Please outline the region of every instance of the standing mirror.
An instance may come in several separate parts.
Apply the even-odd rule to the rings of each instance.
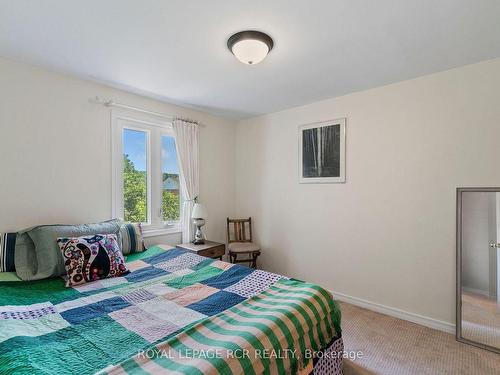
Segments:
[[[457,319],[456,330],[457,340],[469,344],[500,353],[500,188],[457,188]]]

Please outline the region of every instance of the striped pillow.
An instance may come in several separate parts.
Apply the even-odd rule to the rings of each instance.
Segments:
[[[14,259],[14,255],[16,239],[16,233],[0,233],[0,272],[14,272],[15,270]]]
[[[145,248],[142,233],[142,228],[140,223],[126,223],[121,225],[120,232],[122,243],[122,252],[125,256],[133,253],[145,251]]]

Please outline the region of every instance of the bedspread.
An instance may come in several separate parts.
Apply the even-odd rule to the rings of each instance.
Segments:
[[[184,250],[158,246],[127,260],[127,265],[132,272],[126,276],[101,280],[71,288],[65,288],[63,279],[53,279],[30,282],[0,282],[0,373],[60,374],[65,373],[89,374],[98,372],[121,373],[140,373],[231,374],[276,374],[295,373],[309,362],[311,355],[325,348],[341,347],[339,310],[328,292],[318,286],[267,272],[202,257]],[[321,359],[316,359],[314,364],[321,364]]]

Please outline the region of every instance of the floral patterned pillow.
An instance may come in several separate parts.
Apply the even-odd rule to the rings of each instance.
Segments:
[[[127,268],[115,234],[98,234],[73,238],[58,238],[57,242],[62,252],[68,279],[65,286],[69,287],[101,279],[122,276],[130,272]]]

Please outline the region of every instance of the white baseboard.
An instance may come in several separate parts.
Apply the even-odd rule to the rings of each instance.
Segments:
[[[386,306],[380,304],[354,297],[341,293],[331,291],[331,292],[335,299],[376,312],[415,323],[434,329],[450,333],[455,333],[455,325],[450,323],[438,320],[417,314]]]

